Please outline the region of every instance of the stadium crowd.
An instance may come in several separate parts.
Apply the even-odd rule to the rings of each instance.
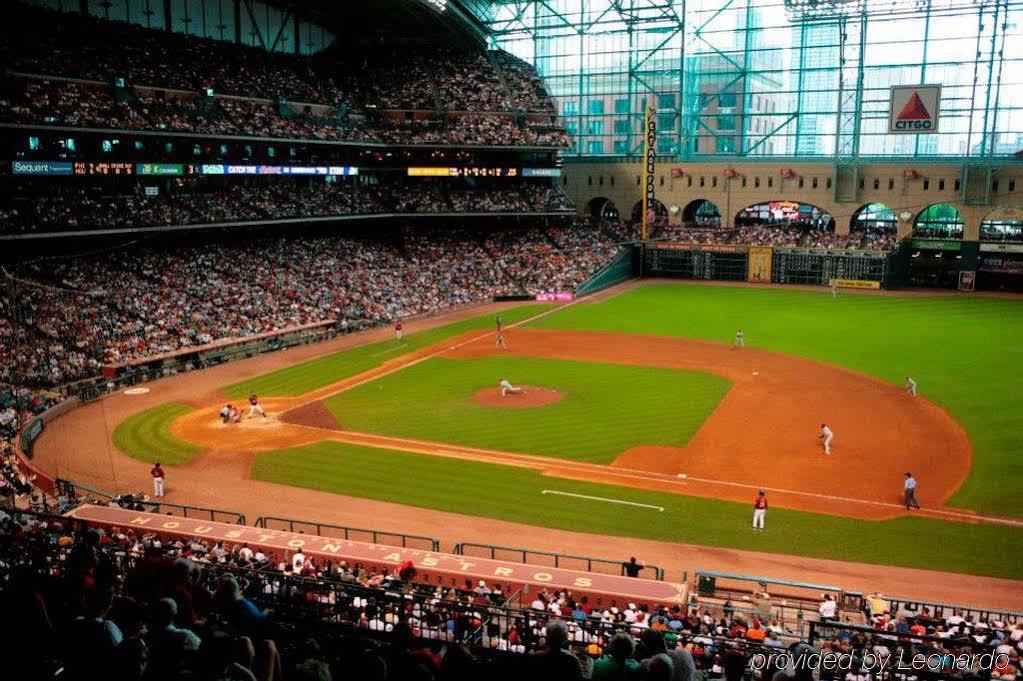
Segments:
[[[893,250],[899,243],[895,232],[866,230],[852,230],[849,235],[838,235],[833,232],[812,228],[805,225],[782,223],[738,226],[734,229],[703,228],[692,225],[664,225],[654,232],[657,239],[675,243],[694,244],[730,244],[787,248],[802,248],[832,250]]]
[[[210,89],[223,94],[339,107],[373,105],[386,109],[440,109],[452,111],[520,111],[554,113],[554,105],[534,69],[521,59],[502,51],[400,46],[388,50],[360,51],[347,44],[329,48],[313,56],[298,56],[160,30],[23,6],[11,22],[0,28],[2,55],[15,72],[65,77],[111,83],[120,78],[130,85],[191,91]]]
[[[285,104],[222,96],[207,97],[199,94],[173,95],[158,91],[135,89],[117,90],[105,85],[57,80],[20,78],[9,97],[0,98],[0,122],[118,130],[187,133],[218,136],[246,136],[347,142],[422,145],[432,144],[542,146],[564,147],[570,142],[566,130],[550,120],[542,121],[518,120],[511,114],[471,114],[416,120],[377,117],[370,121],[364,117],[347,116],[332,108],[298,113]]]
[[[405,185],[363,184],[356,182],[308,182],[277,178],[260,178],[241,184],[207,184],[195,179],[182,180],[167,192],[154,196],[148,195],[142,186],[135,187],[133,193],[112,193],[105,188],[46,185],[46,191],[35,195],[24,192],[0,202],[0,219],[5,233],[64,231],[174,225],[205,224],[242,221],[399,213],[537,213],[572,210],[572,204],[559,186],[528,184],[506,187],[451,188],[439,181]]]
[[[88,528],[66,518],[0,511],[0,582],[3,586],[4,639],[29,667],[22,679],[44,679],[60,668],[64,679],[150,679],[361,680],[511,678],[693,681],[722,678],[728,681],[783,679],[809,681],[818,675],[774,663],[755,670],[754,655],[772,652],[836,652],[854,655],[850,671],[819,671],[820,678],[865,681],[879,677],[862,668],[864,653],[1005,653],[993,676],[980,668],[952,669],[942,656],[926,670],[926,678],[1013,679],[1018,674],[1023,625],[993,618],[981,621],[954,614],[940,618],[927,610],[873,613],[872,630],[839,629],[810,645],[776,619],[727,611],[722,618],[695,607],[593,606],[586,597],[563,591],[539,590],[529,602],[486,580],[441,586],[419,582],[417,569],[409,562],[385,569],[321,560],[298,551],[279,556],[254,546],[162,537],[141,530]],[[871,609],[884,599],[867,599]]]
[[[568,146],[568,134],[554,117],[554,104],[532,66],[505,52],[412,48],[355,55],[341,46],[310,57],[268,53],[264,50],[117,23],[26,8],[21,18],[0,28],[2,55],[18,77],[8,80],[0,102],[0,121],[26,124],[339,141],[356,143]],[[377,115],[388,110],[426,112],[426,117],[413,120]]]
[[[84,258],[35,260],[24,264],[9,282],[1,324],[8,330],[0,339],[6,360],[0,367],[0,382],[25,387],[49,387],[99,374],[101,365],[321,321],[384,324],[396,319],[490,299],[493,295],[572,291],[617,251],[613,242],[603,234],[586,228],[551,228],[512,229],[498,236],[459,229],[407,230],[394,238],[340,236],[234,239],[176,248],[129,248],[96,253]]]

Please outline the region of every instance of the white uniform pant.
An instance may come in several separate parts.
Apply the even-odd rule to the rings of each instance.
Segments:
[[[164,477],[153,477],[154,489],[154,497],[164,497]]]
[[[825,454],[830,454],[831,444],[834,438],[833,434],[825,437],[823,445]]]
[[[261,405],[257,404],[251,405],[248,413],[248,417],[251,418],[253,417],[255,413],[259,413],[261,415],[265,416],[265,412]]]
[[[402,330],[396,330],[395,334],[396,336],[396,340],[398,341],[402,341],[404,337],[404,334]]]
[[[753,512],[753,529],[764,529],[765,527],[766,509],[755,508]]]

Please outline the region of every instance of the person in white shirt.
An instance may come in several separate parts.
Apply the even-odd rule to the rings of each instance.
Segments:
[[[299,548],[295,553],[292,559],[292,573],[300,573],[302,569],[305,565],[306,559],[305,554]]]
[[[821,427],[818,439],[823,441],[824,453],[826,455],[830,455],[831,451],[831,447],[834,437],[834,433],[825,423],[821,423]]]
[[[821,620],[832,620],[836,619],[837,611],[837,602],[828,594],[823,594],[823,599],[820,604],[818,609]]]
[[[239,555],[244,561],[248,562],[252,560],[253,552],[247,544],[242,546],[239,550]]]
[[[918,393],[917,388],[917,384],[915,380],[909,376],[905,376],[906,380],[905,389],[908,395],[912,397],[916,397]]]
[[[905,472],[904,491],[904,501],[906,510],[909,511],[911,507],[916,509],[920,509],[920,505],[916,497],[917,482],[915,478],[910,472]]]
[[[735,337],[734,346],[740,348],[744,347],[744,333],[741,329],[737,330]]]
[[[525,394],[525,390],[519,387],[513,386],[508,380],[501,378],[499,384],[502,396],[506,396],[509,394]]]

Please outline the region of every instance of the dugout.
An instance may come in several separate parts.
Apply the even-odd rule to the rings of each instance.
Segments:
[[[818,609],[823,593],[832,596],[838,604],[839,610],[848,613],[858,612],[862,606],[861,594],[848,593],[839,586],[709,570],[697,570],[694,574],[694,587],[690,591],[689,605],[716,613],[719,617],[737,614],[764,619],[776,618],[795,628],[801,628],[804,622],[819,619]]]

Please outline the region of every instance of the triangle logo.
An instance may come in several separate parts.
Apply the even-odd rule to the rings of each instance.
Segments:
[[[897,120],[930,120],[931,116],[922,101],[917,92],[913,92],[911,96],[897,117]]]

